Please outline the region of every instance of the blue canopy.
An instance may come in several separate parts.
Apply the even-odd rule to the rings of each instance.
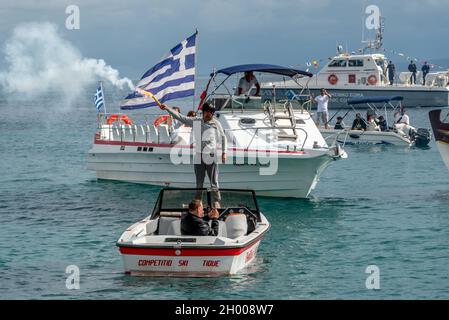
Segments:
[[[221,73],[229,76],[236,73],[253,71],[254,72],[263,72],[287,76],[292,77],[296,75],[304,75],[310,77],[314,76],[311,73],[304,71],[292,68],[284,67],[276,65],[264,64],[246,64],[244,65],[239,65],[221,69],[214,73],[216,74]],[[212,76],[215,74],[210,74]]]
[[[353,98],[348,98],[347,102],[349,105],[354,104],[376,103],[386,103],[392,101],[402,101],[404,97],[400,96],[390,96],[392,97],[384,96],[373,97],[375,96],[371,97]]]

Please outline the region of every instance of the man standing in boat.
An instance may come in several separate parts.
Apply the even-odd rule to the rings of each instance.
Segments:
[[[312,103],[313,102],[318,103],[317,108],[317,114],[316,123],[317,127],[319,127],[321,119],[323,121],[325,128],[325,129],[329,129],[328,118],[328,103],[331,97],[331,95],[324,88],[320,88],[320,95],[316,97],[311,96]]]
[[[202,118],[198,117],[188,117],[183,115],[171,108],[165,105],[160,106],[162,110],[166,110],[171,116],[187,126],[192,127],[192,134],[195,142],[194,159],[194,170],[196,178],[196,188],[200,189],[203,188],[206,172],[209,177],[211,188],[217,192],[212,192],[214,199],[212,199],[215,207],[219,207],[220,198],[218,178],[218,155],[221,155],[221,160],[224,164],[227,158],[227,140],[223,129],[219,121],[213,117],[216,109],[206,102],[202,106]],[[199,192],[197,199],[200,199],[202,192]],[[217,146],[221,146],[220,150]]]
[[[253,85],[256,87],[256,91],[255,96],[259,96],[260,94],[260,85],[258,81],[251,70],[247,72],[245,72],[244,76],[240,79],[238,85],[236,89],[235,95],[239,96],[240,95],[249,95],[251,89]]]
[[[391,86],[392,84],[393,86],[395,74],[395,66],[392,62],[391,60],[390,60],[387,66],[388,76],[388,78]]]
[[[422,70],[423,78],[423,85],[425,85],[426,79],[427,74],[430,72],[430,67],[427,62],[428,61],[425,61],[421,69]]]
[[[413,60],[411,60],[409,65],[408,67],[408,71],[412,73],[411,74],[410,80],[411,84],[416,84],[416,79],[417,67]]]

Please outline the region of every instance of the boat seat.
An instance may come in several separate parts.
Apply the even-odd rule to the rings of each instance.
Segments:
[[[170,223],[167,230],[167,235],[173,235],[180,236],[182,235],[181,230],[181,219],[177,219],[175,220],[170,222]],[[217,221],[219,222],[218,235],[216,236],[223,237],[227,237],[226,224],[226,223],[222,221]],[[211,221],[208,223],[211,224]]]
[[[248,230],[248,226],[246,216],[245,214],[230,214],[225,220],[227,236],[228,238],[233,239],[246,235]]]
[[[218,236],[221,237],[227,237],[227,227],[225,222],[223,221],[218,221],[219,223]]]
[[[161,144],[170,144],[171,142],[170,133],[169,135],[168,125],[162,124],[157,127],[158,130],[159,140],[160,145]]]
[[[172,222],[179,221],[179,218],[175,217],[161,217],[159,218],[158,233],[160,235],[167,235],[169,230],[170,225]]]
[[[181,236],[181,219],[176,219],[176,220],[171,222],[169,226],[167,231],[167,235],[170,235]]]

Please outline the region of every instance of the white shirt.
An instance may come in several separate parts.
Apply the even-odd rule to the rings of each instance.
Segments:
[[[315,100],[316,101],[318,105],[317,108],[317,112],[327,112],[328,110],[328,105],[329,97],[326,95],[320,95],[316,97]]]
[[[248,94],[250,91],[253,85],[259,84],[258,83],[258,81],[254,75],[252,79],[252,80],[248,82],[245,77],[244,75],[242,78],[240,78],[238,85],[236,89],[235,95],[238,95],[239,93],[239,88],[242,89],[241,94]]]
[[[403,114],[405,115],[399,115],[397,118],[396,123],[403,123],[409,125],[410,125],[409,118],[407,114]]]

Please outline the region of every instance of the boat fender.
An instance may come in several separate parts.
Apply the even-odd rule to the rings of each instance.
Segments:
[[[132,122],[127,115],[121,115],[120,118],[117,114],[113,114],[107,119],[106,123],[109,125],[112,125],[114,122],[119,121],[123,121],[125,124],[130,125],[132,124]]]
[[[331,85],[335,85],[337,84],[339,79],[338,78],[335,74],[331,74],[330,76],[329,74],[328,81]]]
[[[376,85],[377,83],[377,77],[374,75],[370,75],[367,80],[370,85]]]
[[[154,122],[154,126],[157,127],[162,124],[165,124],[169,125],[171,121],[170,122],[170,117],[166,115],[162,115],[162,116],[157,117]]]

